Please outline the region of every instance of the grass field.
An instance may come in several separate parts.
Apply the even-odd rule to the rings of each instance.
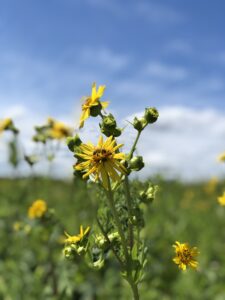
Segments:
[[[28,179],[0,179],[0,197],[1,201],[0,218],[0,300],[64,299],[103,299],[132,299],[126,284],[119,275],[118,266],[115,260],[108,258],[105,263],[105,267],[99,270],[93,270],[89,268],[79,258],[76,263],[65,260],[62,254],[63,245],[62,240],[65,230],[72,234],[78,231],[80,223],[86,226],[93,224],[97,205],[95,191],[90,192],[84,183],[77,180],[69,182],[57,181],[44,178],[32,178]],[[157,178],[153,181],[161,187],[154,202],[149,207],[143,206],[146,226],[142,232],[141,238],[146,238],[149,246],[149,262],[146,267],[146,275],[140,286],[140,294],[142,300],[159,299],[166,300],[173,299],[225,300],[225,208],[217,204],[217,197],[222,194],[225,182],[186,184],[176,181],[166,181]],[[191,269],[184,272],[180,271],[172,261],[174,254],[172,246],[176,240],[197,246],[200,252],[199,259],[199,267],[197,272]],[[39,198],[44,199],[48,204],[49,212],[53,217],[41,222],[37,220],[28,220],[27,211],[32,202]],[[133,190],[138,188],[144,184],[134,180],[132,184]]]

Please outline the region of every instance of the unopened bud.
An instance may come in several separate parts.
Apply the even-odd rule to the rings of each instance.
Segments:
[[[147,123],[145,119],[144,118],[138,119],[136,116],[133,121],[133,127],[138,131],[142,131],[146,125]]]
[[[143,157],[141,156],[137,156],[133,157],[130,161],[130,169],[136,171],[137,171],[141,170],[144,166]]]
[[[150,124],[156,122],[159,116],[159,114],[156,108],[152,107],[153,108],[146,108],[145,110],[145,114],[144,116],[147,122],[148,123]]]
[[[103,117],[103,120],[101,124],[99,124],[100,128],[101,128],[101,132],[108,137],[111,136],[117,137],[121,135],[121,129],[117,127],[117,124],[115,119],[113,115],[111,114],[108,115]]]
[[[74,152],[76,147],[79,147],[80,146],[82,142],[77,133],[74,137],[68,137],[66,141],[68,147],[71,152]]]
[[[66,259],[73,260],[75,258],[76,252],[74,246],[75,245],[67,245],[69,246],[65,246],[65,248],[63,250],[63,254]]]
[[[147,190],[143,191],[142,190],[139,194],[142,202],[145,203],[153,202],[159,189],[158,185],[152,185],[148,187]]]

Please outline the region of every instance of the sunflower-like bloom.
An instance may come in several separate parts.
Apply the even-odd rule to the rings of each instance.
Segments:
[[[45,201],[41,199],[37,199],[39,200],[34,201],[30,207],[29,206],[28,213],[28,217],[31,219],[39,218],[43,217],[47,210],[47,205]]]
[[[175,245],[172,246],[176,249],[175,250],[176,255],[173,259],[174,263],[177,264],[180,269],[185,270],[186,270],[187,266],[189,266],[193,268],[194,269],[196,269],[198,265],[198,263],[195,259],[195,258],[199,253],[197,247],[190,247],[188,243],[181,243],[177,241],[176,240]]]
[[[218,156],[218,161],[221,162],[225,162],[225,152],[221,154]]]
[[[62,122],[57,121],[51,118],[48,118],[48,124],[50,127],[49,132],[49,136],[54,139],[58,139],[59,140],[67,137],[71,135],[72,134],[72,130]]]
[[[12,119],[8,118],[1,120],[0,123],[0,133],[10,128],[10,126],[14,125],[13,124]]]
[[[90,231],[90,227],[87,227],[84,231],[82,224],[80,227],[80,233],[76,235],[72,236],[65,232],[66,237],[68,237],[63,241],[67,244],[75,244],[83,240],[84,237],[88,235]]]
[[[221,206],[225,206],[225,191],[221,197],[218,197],[218,201]]]
[[[126,169],[120,161],[125,159],[125,154],[116,151],[124,145],[120,144],[116,145],[115,139],[111,136],[104,141],[102,136],[100,136],[97,146],[95,146],[91,143],[85,144],[81,144],[79,148],[80,152],[74,153],[84,161],[75,165],[74,168],[77,170],[85,173],[83,176],[84,179],[90,176],[96,181],[101,180],[103,185],[105,189],[109,189],[109,177],[115,182],[120,180],[119,173],[126,173]]]
[[[82,128],[86,119],[88,119],[91,113],[91,109],[96,108],[100,106],[100,109],[105,108],[108,106],[108,102],[107,101],[103,102],[100,102],[100,98],[103,96],[105,88],[105,86],[99,86],[98,90],[97,90],[95,81],[92,85],[92,91],[91,96],[85,97],[84,103],[82,105],[82,113],[80,119],[80,123],[79,128]]]

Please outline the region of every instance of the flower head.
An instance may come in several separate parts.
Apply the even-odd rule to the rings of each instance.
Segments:
[[[67,244],[75,244],[81,241],[82,241],[82,240],[90,231],[90,227],[87,227],[84,231],[82,224],[80,227],[80,233],[76,235],[72,236],[65,232],[66,237],[68,237],[63,241]]]
[[[9,129],[13,124],[13,123],[12,119],[8,118],[1,120],[0,123],[0,133],[4,131]]]
[[[218,197],[218,201],[221,206],[225,206],[225,191],[221,197]]]
[[[97,146],[95,146],[91,143],[85,144],[81,144],[79,148],[80,152],[76,153],[77,156],[84,160],[73,167],[77,170],[84,172],[83,178],[87,178],[88,176],[92,176],[95,181],[101,180],[104,187],[108,190],[109,182],[109,177],[114,181],[119,181],[120,177],[118,173],[126,173],[126,169],[120,161],[125,159],[125,154],[116,151],[124,145],[120,144],[117,145],[115,140],[112,136],[108,138],[104,141],[102,136],[100,136]]]
[[[59,140],[67,137],[71,135],[71,129],[62,122],[57,121],[51,118],[48,118],[48,124],[50,128],[48,133],[50,137],[50,138],[54,139],[58,139]]]
[[[40,199],[39,199],[35,201],[34,201],[30,207],[29,206],[28,213],[28,217],[31,219],[39,218],[43,217],[47,210],[47,205],[45,201]]]
[[[218,156],[218,161],[221,162],[225,162],[225,152],[221,154]]]
[[[190,247],[188,243],[181,243],[177,241],[176,240],[175,245],[172,246],[176,249],[175,250],[176,255],[173,259],[174,263],[177,264],[180,269],[185,270],[186,270],[187,266],[189,266],[193,268],[194,269],[196,269],[198,265],[198,263],[195,259],[195,258],[199,253],[197,247]]]
[[[84,98],[84,102],[82,106],[82,113],[80,119],[80,126],[78,127],[82,128],[86,119],[88,119],[91,114],[91,110],[98,107],[100,108],[100,110],[105,108],[108,106],[108,102],[100,102],[100,98],[103,96],[105,88],[105,86],[99,86],[98,90],[97,91],[96,84],[97,83],[93,83],[92,86],[92,91],[91,96],[90,96]]]

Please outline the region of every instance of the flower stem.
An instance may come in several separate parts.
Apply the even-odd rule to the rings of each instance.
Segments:
[[[133,233],[132,216],[133,216],[132,209],[132,198],[131,198],[129,182],[128,177],[129,176],[125,175],[124,186],[126,196],[128,212],[128,225],[129,235],[130,251],[132,251],[133,245]]]
[[[131,287],[133,295],[134,300],[139,300],[139,295],[138,288],[137,283],[136,285],[133,281],[129,281],[129,283]]]
[[[130,260],[128,250],[127,248],[125,236],[123,231],[121,223],[117,212],[115,206],[113,194],[111,187],[110,179],[109,178],[107,174],[108,182],[108,191],[106,191],[108,197],[109,203],[110,208],[114,218],[116,225],[118,229],[119,235],[120,235],[123,248],[126,261],[126,262],[128,265]]]

